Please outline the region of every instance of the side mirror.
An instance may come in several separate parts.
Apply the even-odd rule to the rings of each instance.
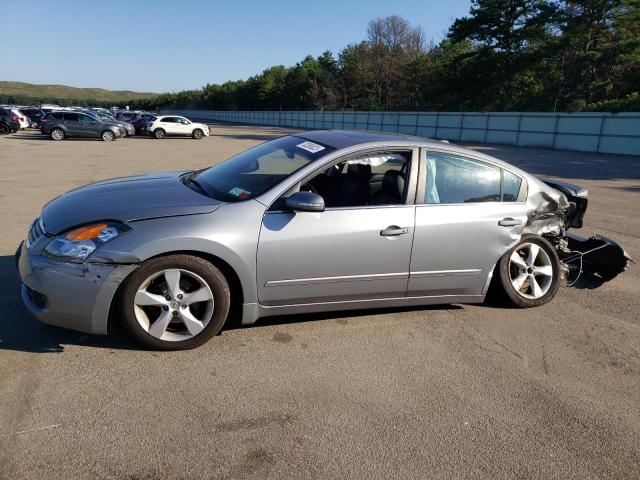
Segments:
[[[305,191],[299,191],[286,198],[285,204],[286,208],[294,211],[315,212],[323,212],[325,209],[325,203],[323,198],[316,193]]]

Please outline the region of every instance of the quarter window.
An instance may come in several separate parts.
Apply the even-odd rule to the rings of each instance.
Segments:
[[[429,151],[427,155],[427,178],[425,198],[425,204],[448,204],[486,202],[500,201],[501,195],[501,173],[499,168],[491,165],[448,153]]]
[[[503,201],[508,202],[515,202],[518,198],[522,180],[522,179],[509,171],[503,170]]]

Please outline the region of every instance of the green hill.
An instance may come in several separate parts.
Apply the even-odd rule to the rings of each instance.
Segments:
[[[149,99],[159,94],[150,93],[127,91],[114,91],[98,88],[80,88],[63,85],[38,85],[21,82],[5,81],[0,81],[0,102],[30,103],[40,101],[66,104],[75,103],[102,103],[119,104],[132,100]]]

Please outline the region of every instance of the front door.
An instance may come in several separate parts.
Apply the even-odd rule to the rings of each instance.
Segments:
[[[87,115],[81,114],[79,116],[79,136],[92,137],[100,135],[101,131],[101,122],[99,122],[95,119]]]
[[[258,290],[260,303],[264,305],[279,305],[354,300],[371,298],[402,297],[406,291],[414,222],[414,205],[389,207],[342,209],[331,209],[320,213],[304,212],[267,212],[264,217],[259,239],[258,256]]]
[[[414,227],[415,207],[412,200],[415,194],[415,172],[407,183],[412,158],[418,150],[406,149],[402,151],[383,152],[377,151],[358,153],[338,162],[312,178],[304,180],[299,188],[314,191],[324,198],[326,209],[322,212],[309,212],[273,210],[264,214],[259,240],[257,263],[257,282],[259,300],[262,305],[287,305],[383,298],[403,297],[406,292]]]

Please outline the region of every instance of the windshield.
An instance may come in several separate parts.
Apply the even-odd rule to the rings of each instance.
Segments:
[[[198,183],[213,197],[228,201],[239,201],[253,198],[265,192],[295,172],[335,149],[309,141],[302,138],[293,136],[286,136],[257,146],[238,155],[222,163],[205,170],[196,177]]]

